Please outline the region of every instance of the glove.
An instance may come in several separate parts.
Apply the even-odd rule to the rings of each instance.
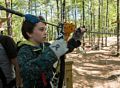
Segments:
[[[76,48],[79,47],[81,44],[80,40],[81,40],[83,36],[86,31],[85,27],[83,26],[82,28],[78,27],[80,28],[77,28],[73,34],[72,38],[70,39],[69,40],[67,45],[68,49],[69,49],[67,53],[69,53],[73,51],[75,47]]]
[[[81,40],[83,36],[86,31],[85,27],[79,28],[81,27],[77,28],[78,29],[74,31],[76,32],[74,32],[72,38],[76,40],[75,41],[79,40],[80,41]]]
[[[67,53],[69,53],[73,51],[75,47],[76,48],[78,47],[82,44],[81,43],[80,41],[74,41],[76,40],[72,38],[68,41],[67,45],[68,49],[69,49]]]
[[[67,44],[64,40],[65,39],[60,38],[62,39],[57,40],[49,46],[53,52],[54,52],[58,59],[59,58],[61,58],[59,57],[63,55],[68,51]]]

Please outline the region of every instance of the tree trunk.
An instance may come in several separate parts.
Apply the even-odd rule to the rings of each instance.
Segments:
[[[10,18],[11,20],[11,36],[12,34],[12,13]],[[13,1],[14,0],[11,0],[11,11],[13,8],[13,3],[12,5]]]
[[[88,4],[88,11],[89,9],[88,14],[88,26],[90,27],[88,27],[91,32],[90,26],[91,28],[91,14],[90,16],[91,12],[91,8]],[[91,33],[89,31],[89,45],[91,41]],[[91,3],[89,0],[89,5]]]
[[[101,45],[103,48],[103,36],[104,24],[104,18],[103,14],[102,15],[102,24],[101,22],[102,26],[102,29],[101,27],[102,33],[102,41],[101,39],[102,43]],[[102,12],[100,13],[105,13],[104,12],[103,5],[103,0],[101,0],[102,4],[102,8],[101,6]]]
[[[83,16],[83,26],[85,22],[85,4],[84,0],[82,2]],[[84,42],[84,36],[83,38],[83,44]]]
[[[35,14],[37,17],[37,1],[35,0]]]
[[[96,24],[95,21],[96,23],[95,19],[96,17],[94,13],[93,21],[94,33],[96,28],[95,26]],[[95,34],[93,34],[94,38],[94,45],[95,43],[96,38],[95,40],[96,37]]]
[[[7,27],[8,35],[11,36],[12,36],[12,31],[11,22],[12,18],[10,17],[12,17],[11,13],[6,12],[6,18],[8,18],[7,23]],[[11,1],[9,0],[5,0],[6,9],[7,8],[11,8]]]
[[[108,30],[108,15],[109,7],[108,9],[109,4],[109,0],[107,0],[107,5],[106,18],[106,31],[105,32],[109,31]],[[105,35],[105,46],[107,46],[107,35]]]
[[[59,2],[60,1],[56,0],[57,6],[57,18],[59,22]]]
[[[61,22],[63,22],[63,5],[62,0],[60,0],[61,10]]]
[[[82,26],[82,13],[80,17],[81,18],[80,21],[80,26]]]
[[[90,21],[91,25],[90,31],[92,31],[93,26],[93,22],[92,18],[93,19],[92,6],[92,0],[91,1],[91,5],[90,9],[91,13],[90,11],[91,18],[91,23]],[[90,33],[90,44],[92,44],[93,40],[92,35],[94,34]]]
[[[119,24],[120,26],[119,18],[119,14],[120,16],[119,11],[119,7],[120,1],[118,0],[117,1],[117,53],[119,53],[120,44],[119,39],[119,34],[120,27]]]
[[[75,3],[75,27],[77,27],[77,9],[76,11],[77,7],[76,4],[76,0],[75,0],[74,5]]]
[[[45,17],[47,22],[47,14],[48,14],[47,10],[47,6],[46,5]]]
[[[51,26],[52,32],[52,39],[53,41],[55,37],[54,30],[53,28],[55,27]],[[51,6],[51,23],[53,22],[53,18],[52,20],[53,16],[52,18],[53,10],[53,6]]]
[[[101,11],[100,5],[101,5],[100,1],[102,0],[99,0],[99,4],[98,11],[98,32],[100,33],[100,24],[101,26],[100,19],[100,11],[101,13],[100,9]],[[98,47],[100,44],[100,35],[99,33],[98,36]]]
[[[70,13],[69,15],[70,8],[68,8],[68,22],[70,22]]]

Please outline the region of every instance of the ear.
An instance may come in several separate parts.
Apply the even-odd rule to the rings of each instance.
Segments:
[[[25,33],[29,36],[30,39],[32,37],[32,33],[27,33],[29,32]]]

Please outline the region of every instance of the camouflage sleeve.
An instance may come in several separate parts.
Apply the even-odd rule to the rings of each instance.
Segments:
[[[32,52],[27,46],[23,46],[19,51],[18,56],[18,62],[20,66],[21,72],[21,76],[22,74],[23,79],[28,79],[33,80],[37,78],[37,79],[40,78],[40,75],[43,71],[46,75],[47,79],[48,79],[52,78],[50,77],[51,75],[51,71],[54,63],[58,60],[54,53],[49,47],[45,49],[43,53],[36,58],[34,58],[34,56]]]

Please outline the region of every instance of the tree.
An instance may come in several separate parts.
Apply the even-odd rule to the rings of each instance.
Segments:
[[[83,23],[82,25],[85,25],[85,4],[84,0],[82,2],[83,14],[83,21],[82,19]],[[83,44],[85,40],[84,41],[84,36],[83,39]]]
[[[120,31],[119,32],[120,28],[120,24],[119,19],[120,21],[119,16],[120,15],[119,12],[120,1],[118,0],[117,1],[117,23],[118,21],[117,26],[117,53],[119,53],[120,45],[119,39],[119,35]]]
[[[101,5],[101,0],[99,0],[99,4],[98,11],[98,32],[100,33],[100,27],[101,23],[100,22],[100,16],[101,18],[100,14],[101,10],[100,12],[101,8],[100,9]],[[100,44],[100,35],[99,33],[98,35],[98,42],[97,40],[98,44],[99,46]]]
[[[12,18],[12,17],[11,13],[6,12],[6,18],[8,18],[7,23],[7,25],[8,35],[12,36],[12,26],[11,28],[12,24],[11,26]],[[6,9],[7,8],[11,8],[12,6],[11,7],[12,3],[11,5],[12,1],[13,0],[9,1],[11,0],[5,0]]]
[[[108,9],[109,4],[109,0],[107,0],[107,5],[106,9],[107,7],[106,12],[106,31],[104,32],[107,32],[108,28],[108,15],[109,7]],[[107,46],[107,35],[105,35],[105,46]]]

